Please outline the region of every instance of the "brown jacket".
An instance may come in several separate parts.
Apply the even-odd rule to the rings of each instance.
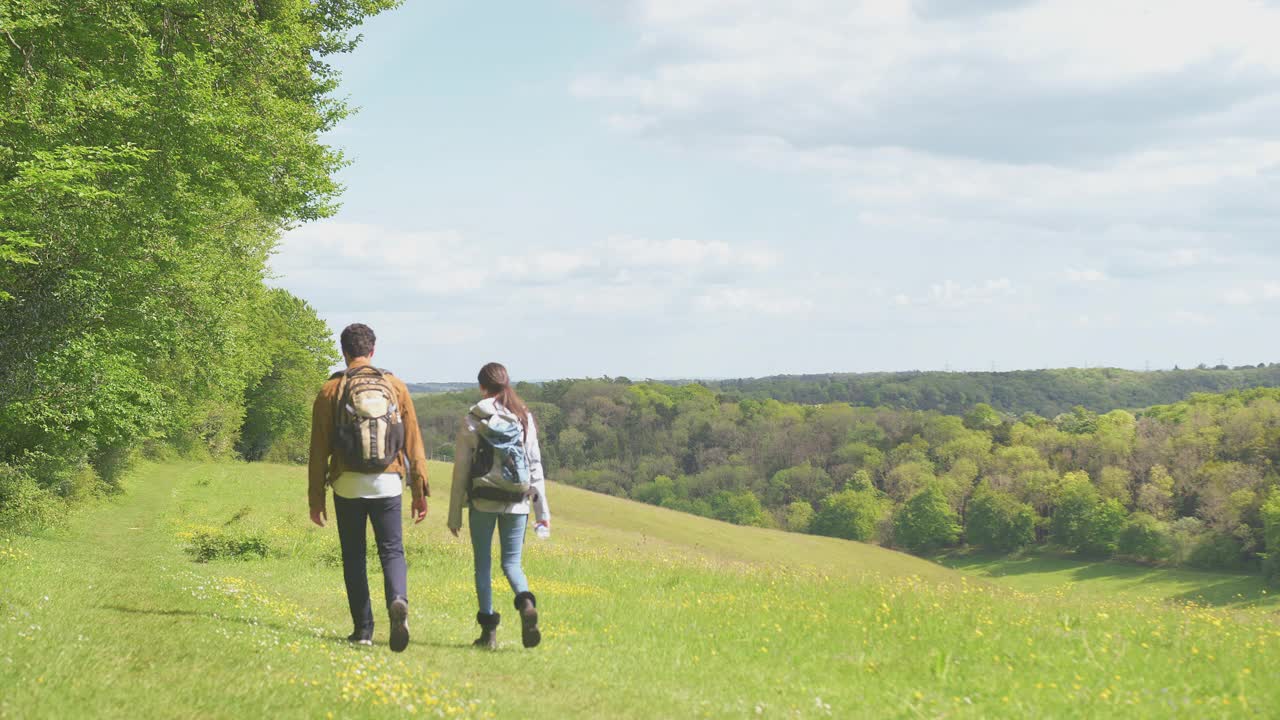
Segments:
[[[333,453],[332,442],[335,421],[334,413],[341,373],[336,373],[326,382],[317,396],[313,406],[312,426],[309,463],[309,502],[311,510],[324,510],[326,506],[326,485],[340,476],[345,470],[340,456]],[[391,380],[397,391],[399,405],[405,427],[405,454],[409,458],[408,483],[415,500],[430,495],[427,474],[427,464],[421,433],[410,394],[404,383],[392,375]],[[407,477],[402,457],[398,457],[385,471]],[[370,364],[362,358],[350,367]]]

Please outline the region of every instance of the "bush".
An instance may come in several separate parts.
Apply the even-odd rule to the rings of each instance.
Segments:
[[[735,492],[721,491],[711,498],[713,517],[733,524],[766,527],[771,525],[760,501],[756,495],[750,491]]]
[[[270,553],[270,544],[263,534],[256,532],[228,532],[217,528],[206,527],[195,529],[184,534],[188,538],[189,544],[187,549],[195,561],[202,563],[217,559],[259,559],[267,557]]]
[[[859,491],[847,490],[827,496],[823,501],[821,508],[814,517],[809,531],[814,534],[860,541],[871,540],[875,535],[878,523],[886,509],[886,503],[874,490]]]
[[[935,483],[911,497],[896,513],[894,519],[894,541],[913,552],[922,553],[955,544],[960,534],[958,519],[939,486]]]
[[[1130,517],[1119,535],[1118,552],[1123,555],[1141,560],[1158,561],[1168,559],[1172,553],[1172,547],[1166,525],[1150,514],[1143,512],[1137,512]]]
[[[1239,539],[1227,533],[1213,532],[1204,535],[1191,551],[1187,564],[1201,569],[1212,570],[1242,570],[1248,567]]]
[[[32,477],[21,469],[5,464],[0,464],[0,535],[9,532],[25,532],[50,524],[58,515],[58,511],[61,503],[56,496],[40,487]]]
[[[991,550],[1009,552],[1031,545],[1035,539],[1035,530],[1038,519],[1034,510],[1030,505],[1020,502],[1009,494],[993,490],[984,483],[969,502],[966,514],[966,536],[969,543]]]

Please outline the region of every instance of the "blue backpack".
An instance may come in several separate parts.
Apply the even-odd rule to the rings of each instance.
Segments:
[[[472,459],[468,498],[491,500],[514,504],[524,501],[531,486],[531,477],[523,443],[524,431],[520,422],[495,414],[485,418],[477,418],[476,429],[479,441]]]

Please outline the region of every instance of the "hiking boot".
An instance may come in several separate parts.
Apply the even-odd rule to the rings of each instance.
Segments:
[[[497,612],[489,614],[478,612],[476,617],[477,623],[481,626],[482,630],[480,637],[473,642],[473,646],[483,649],[496,650],[498,646],[496,638],[496,631],[501,619],[501,615]]]
[[[368,646],[372,645],[373,628],[356,629],[352,634],[348,636],[347,641],[353,645]]]
[[[409,643],[410,637],[407,618],[408,614],[408,608],[407,601],[402,598],[395,598],[389,608],[389,613],[391,625],[389,646],[392,651],[397,653],[404,651]]]
[[[525,648],[534,648],[541,642],[541,635],[538,625],[538,613],[536,607],[536,598],[531,592],[525,591],[515,595],[515,607],[520,613],[522,629],[522,643]]]

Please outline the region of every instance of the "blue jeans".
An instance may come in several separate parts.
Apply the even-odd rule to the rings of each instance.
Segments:
[[[514,593],[527,592],[529,588],[522,567],[522,551],[528,516],[520,514],[492,513],[470,509],[469,514],[469,529],[473,549],[475,573],[475,584],[480,613],[493,614],[491,575],[492,569],[491,550],[495,524],[499,530],[502,569]]]

